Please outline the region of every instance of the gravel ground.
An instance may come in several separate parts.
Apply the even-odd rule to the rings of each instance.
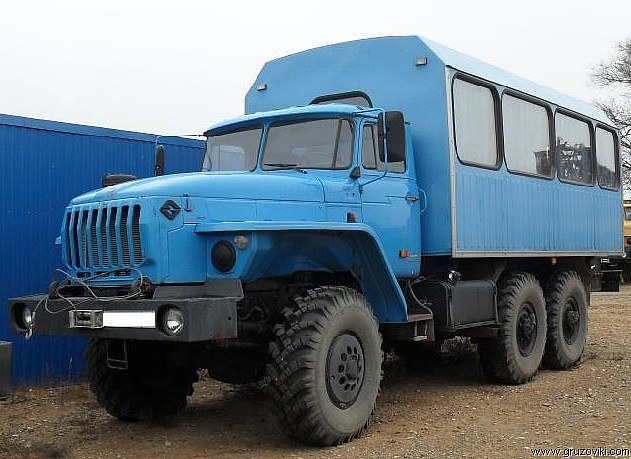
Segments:
[[[631,357],[631,287],[625,286],[620,293],[595,293],[592,298],[588,344],[581,367],[567,372],[540,371],[532,383],[521,386],[502,386],[490,384],[482,375],[473,346],[463,341],[448,343],[441,363],[430,372],[409,374],[402,361],[393,358],[388,360],[374,425],[366,436],[348,444],[332,448],[308,448],[285,437],[275,419],[263,387],[237,387],[204,378],[197,385],[188,407],[172,426],[123,423],[111,417],[99,408],[86,385],[45,388],[18,388],[8,400],[0,402],[0,458],[264,458],[508,458],[533,457],[537,448],[561,448],[557,457],[563,457],[563,448],[599,448],[585,453],[589,457],[612,457],[608,448],[631,449]]]

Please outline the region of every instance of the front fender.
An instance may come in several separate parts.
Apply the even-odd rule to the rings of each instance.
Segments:
[[[407,321],[407,308],[403,294],[392,269],[384,256],[383,247],[374,231],[369,226],[362,224],[334,224],[328,223],[326,228],[308,222],[232,222],[228,223],[201,223],[196,225],[194,232],[202,234],[223,234],[246,233],[252,235],[252,245],[248,251],[247,259],[233,275],[240,277],[244,282],[268,277],[285,276],[301,271],[351,272],[355,274],[366,297],[380,322],[395,323]]]

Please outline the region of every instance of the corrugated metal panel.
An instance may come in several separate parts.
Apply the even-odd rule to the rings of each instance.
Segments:
[[[562,183],[557,180],[546,180],[511,174],[504,169],[493,171],[458,164],[456,177],[457,203],[457,239],[456,254],[484,254],[490,252],[537,253],[541,252],[558,253],[614,253],[622,251],[622,211],[620,194],[594,186],[580,186]]]
[[[0,229],[1,239],[0,262],[0,339],[13,341],[13,376],[16,383],[56,380],[75,380],[81,377],[84,368],[82,354],[85,343],[81,339],[36,337],[27,342],[19,336],[10,335],[6,306],[9,297],[44,291],[50,282],[52,270],[60,265],[61,255],[54,241],[59,234],[65,207],[73,196],[100,187],[102,176],[108,172],[128,173],[141,177],[152,176],[156,136],[144,134],[0,115]],[[203,145],[201,141],[170,137],[157,140],[166,147],[166,173],[195,171],[200,168]]]

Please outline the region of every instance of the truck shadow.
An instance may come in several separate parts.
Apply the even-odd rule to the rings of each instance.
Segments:
[[[196,387],[196,392],[187,409],[179,415],[174,425],[168,429],[176,435],[185,435],[190,446],[205,438],[221,448],[215,453],[228,455],[246,452],[252,449],[274,450],[288,448],[303,450],[312,450],[286,437],[276,419],[273,404],[267,393],[266,383],[238,386],[220,383],[210,379],[203,379]],[[387,355],[384,367],[384,376],[377,414],[381,411],[388,411],[388,405],[401,396],[422,397],[425,389],[447,393],[464,388],[478,388],[485,385],[492,386],[480,370],[475,347],[468,344],[452,348],[448,348],[442,353],[440,361],[434,367],[417,371],[410,371],[404,360],[393,355]],[[186,434],[192,430],[194,435]]]

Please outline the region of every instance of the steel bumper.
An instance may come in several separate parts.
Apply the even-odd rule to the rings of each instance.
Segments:
[[[237,337],[237,325],[236,304],[239,298],[229,297],[134,299],[105,301],[89,298],[69,298],[72,305],[65,299],[46,299],[46,295],[33,295],[8,300],[12,332],[26,335],[29,331],[18,318],[25,306],[35,312],[32,329],[32,335],[65,336],[78,336],[88,338],[110,338],[186,342],[216,340]],[[183,315],[183,328],[175,335],[169,335],[161,323],[165,309],[177,307]]]

